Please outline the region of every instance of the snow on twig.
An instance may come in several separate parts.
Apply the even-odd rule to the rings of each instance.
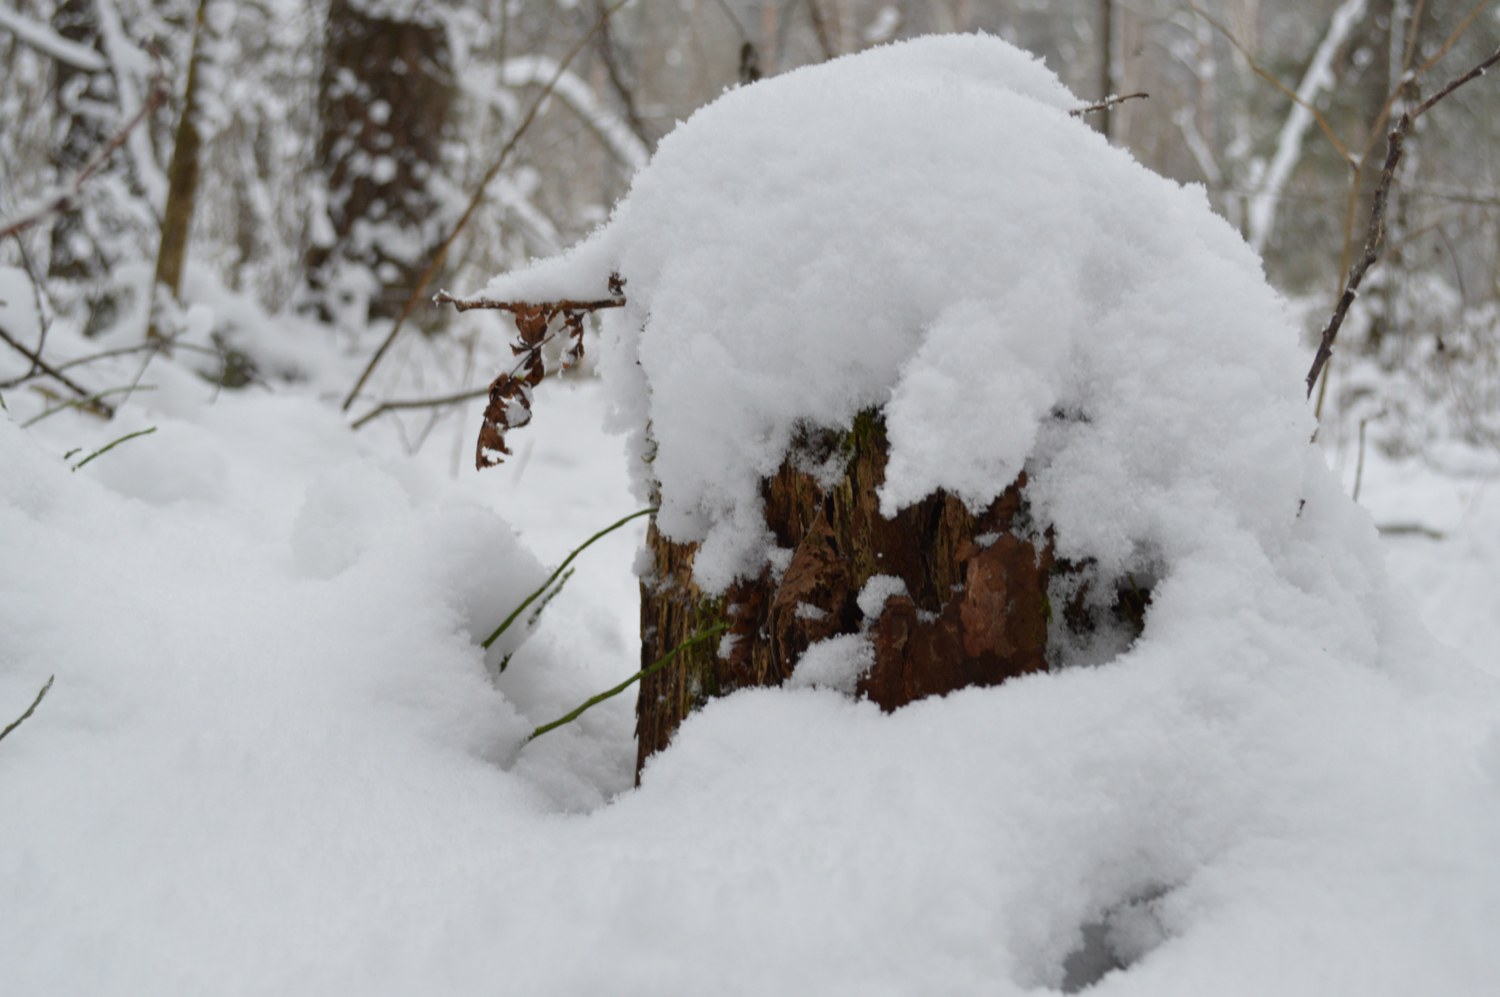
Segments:
[[[1075,117],[1082,117],[1089,113],[1100,111],[1132,99],[1146,99],[1150,97],[1146,91],[1123,95],[1113,95],[1086,106],[1069,111],[1069,115]]]
[[[147,99],[126,123],[75,176],[60,186],[48,191],[31,206],[9,221],[0,222],[0,239],[18,235],[54,214],[72,209],[79,199],[83,185],[102,168],[114,151],[127,141],[129,135],[155,108],[165,101],[167,92],[163,77],[158,73]]]
[[[9,30],[18,40],[64,64],[86,72],[102,72],[109,69],[109,63],[94,49],[65,38],[46,25],[31,20],[12,10],[0,8],[0,27]]]
[[[476,308],[509,311],[514,318],[519,337],[511,351],[521,359],[511,371],[499,375],[488,389],[489,401],[483,417],[476,452],[476,467],[481,470],[499,464],[511,452],[505,444],[505,433],[530,423],[532,391],[545,375],[542,348],[555,336],[548,332],[551,320],[559,315],[573,344],[566,355],[565,368],[583,358],[583,316],[599,310],[621,307],[627,303],[623,296],[624,282],[617,273],[611,275],[608,285],[612,297],[593,301],[564,300],[540,303],[495,300],[480,296],[467,299],[458,299],[444,291],[435,296],[434,302],[452,304],[461,312]],[[355,427],[377,414],[376,410],[360,420]]]

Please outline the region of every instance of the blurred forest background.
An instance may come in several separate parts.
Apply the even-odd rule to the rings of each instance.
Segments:
[[[1361,245],[1391,123],[1408,106],[1481,60],[1500,44],[1500,10],[1491,5],[1439,0],[926,0],[295,0],[8,0],[0,13],[0,224],[0,267],[26,275],[41,322],[0,347],[49,357],[48,330],[67,329],[112,351],[199,346],[206,375],[231,388],[297,375],[295,361],[257,350],[256,331],[271,320],[340,338],[357,371],[384,341],[401,341],[349,407],[353,416],[394,397],[471,397],[496,373],[480,367],[509,336],[495,313],[458,314],[429,303],[437,287],[472,292],[495,273],[568,246],[601,221],[664,134],[726,89],[900,38],[935,32],[989,31],[1041,56],[1084,103],[1109,94],[1148,93],[1088,119],[1156,172],[1205,186],[1211,202],[1263,255],[1268,276],[1291,300],[1312,344]],[[1387,246],[1365,285],[1317,403],[1340,443],[1365,434],[1391,452],[1432,454],[1446,441],[1500,449],[1500,88],[1483,79],[1453,94],[1419,122],[1393,186]],[[466,417],[458,402],[409,414],[413,447],[441,420]],[[74,180],[123,131],[124,141],[84,183]],[[48,380],[37,362],[0,388]]]

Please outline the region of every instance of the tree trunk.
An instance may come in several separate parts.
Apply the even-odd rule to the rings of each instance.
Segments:
[[[199,182],[201,137],[198,126],[200,72],[204,49],[202,36],[205,29],[205,12],[207,0],[198,1],[183,103],[168,172],[169,188],[163,213],[153,289],[164,285],[175,301],[180,296],[182,275]],[[162,334],[153,315],[148,330],[148,338],[159,338]]]
[[[114,81],[110,73],[89,73],[60,60],[54,60],[56,113],[66,124],[65,134],[54,156],[58,181],[64,181],[76,175],[108,139],[108,120],[101,108],[115,101]],[[82,207],[74,207],[61,213],[52,223],[47,276],[76,284],[86,299],[90,314],[85,324],[86,334],[93,334],[112,324],[119,310],[113,297],[98,290],[112,263],[101,250]],[[99,49],[98,17],[92,0],[63,0],[54,10],[51,23],[59,35],[72,42]]]
[[[653,524],[647,534],[655,565],[642,584],[642,660],[644,668],[697,632],[722,621],[732,627],[720,648],[708,641],[682,651],[667,667],[643,680],[637,707],[638,775],[650,755],[666,746],[686,716],[709,700],[740,688],[783,684],[809,645],[842,634],[867,634],[875,662],[858,681],[857,693],[888,711],[922,698],[974,685],[987,686],[1048,667],[1049,625],[1081,633],[1121,623],[1131,638],[1139,633],[1149,595],[1132,584],[1116,585],[1111,606],[1091,610],[1089,566],[1057,562],[1050,533],[1035,532],[1025,497],[1025,473],[976,517],[956,497],[940,492],[888,519],[880,514],[875,490],[883,483],[888,449],[881,417],[867,411],[848,433],[810,433],[762,488],[766,522],[782,548],[794,551],[784,571],[734,583],[719,597],[709,598],[691,580],[695,546],[665,539]],[[865,583],[877,575],[895,576],[905,583],[906,594],[890,597],[875,620],[865,620],[856,600]],[[827,489],[808,471],[838,454],[845,460],[843,477]],[[1064,618],[1054,622],[1049,592],[1061,598]]]
[[[329,12],[319,99],[322,133],[317,160],[328,184],[328,213],[333,239],[308,254],[309,282],[325,319],[342,310],[334,299],[356,285],[369,296],[367,318],[392,318],[399,314],[438,239],[434,227],[441,206],[428,181],[442,172],[442,136],[453,91],[449,54],[442,26],[372,17],[360,0],[334,0]]]

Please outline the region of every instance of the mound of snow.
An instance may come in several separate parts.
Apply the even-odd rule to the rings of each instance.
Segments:
[[[942,487],[981,509],[1031,462],[1033,510],[1056,527],[1063,556],[1093,556],[1114,571],[1134,557],[1178,558],[1242,527],[1269,544],[1291,528],[1313,458],[1312,422],[1297,385],[1305,362],[1290,323],[1250,249],[1210,208],[1202,191],[1157,177],[1065,111],[1079,104],[1036,59],[993,38],[934,37],[876,50],[729,93],[667,137],[607,226],[569,255],[493,281],[485,293],[509,299],[598,296],[612,270],[627,278],[628,307],[609,316],[603,376],[613,384],[621,422],[632,434],[642,488],[648,475],[661,484],[660,528],[674,540],[704,542],[694,566],[710,591],[759,569],[773,542],[761,524],[758,481],[775,471],[800,425],[846,429],[865,407],[885,407],[892,450],[882,499],[888,514]]]

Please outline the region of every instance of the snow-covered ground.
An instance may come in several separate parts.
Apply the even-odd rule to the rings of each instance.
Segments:
[[[1494,994],[1500,978],[1500,666],[1495,665],[1500,515],[1485,454],[1433,469],[1366,458],[1359,511],[1309,448],[1295,343],[1255,281],[1254,258],[1209,220],[1203,200],[1143,178],[1063,114],[1063,98],[1036,80],[1049,101],[1000,100],[1036,130],[1028,168],[1053,176],[1045,150],[1074,150],[1101,183],[1137,184],[1154,223],[1203,238],[1213,280],[1130,302],[1150,319],[1099,332],[1088,312],[1133,287],[1118,274],[1187,252],[1125,209],[1100,228],[1135,254],[1064,302],[1090,376],[1073,378],[1059,351],[1031,349],[1023,327],[1005,329],[1007,383],[1023,401],[986,469],[911,465],[908,486],[1003,487],[1033,442],[1055,460],[1038,481],[1075,482],[1092,455],[1118,487],[1050,494],[1051,509],[1093,543],[1153,535],[1163,570],[1145,635],[1121,657],[916,703],[889,715],[828,689],[756,689],[715,701],[687,722],[634,789],[631,697],[620,696],[527,745],[525,733],[636,671],[635,522],[582,554],[578,571],[496,679],[517,634],[486,654],[477,644],[584,537],[635,509],[624,443],[598,429],[608,404],[600,381],[545,381],[511,462],[477,475],[466,458],[477,414],[439,426],[413,456],[411,423],[385,417],[354,434],[337,404],[367,353],[288,318],[253,329],[257,351],[297,366],[302,379],[221,392],[192,372],[190,354],[156,358],[112,422],[64,410],[22,429],[50,403],[26,389],[6,393],[0,448],[0,721],[20,713],[50,675],[48,698],[0,744],[0,983],[5,994],[881,994],[1020,994],[1083,987],[1100,994]],[[943,413],[920,403],[925,384],[972,388],[987,366],[948,362],[984,342],[984,311],[935,295],[854,376],[897,391],[914,434]],[[671,443],[725,428],[708,423],[661,432],[663,462],[728,518],[745,463],[709,481]],[[661,268],[627,272],[656,317],[699,302],[680,293],[693,253],[661,243]],[[1238,325],[1190,340],[1194,311],[1229,286],[1239,295]],[[91,366],[91,387],[130,384],[139,356]],[[1082,254],[1097,227],[1081,210],[1051,245]],[[108,346],[56,327],[48,355],[73,356]],[[222,318],[250,310],[201,287],[194,293]],[[1373,525],[1419,524],[1443,535],[1389,534],[1378,547]],[[82,458],[124,434],[154,428],[73,471]],[[1025,438],[1055,405],[1082,413]],[[642,344],[643,378],[677,355],[653,350]],[[994,85],[955,82],[982,111]],[[1033,302],[1016,323],[1057,318]]]
[[[0,695],[9,721],[52,673],[58,680],[36,714],[0,745],[0,955],[8,993],[999,993],[1058,983],[1082,924],[1148,885],[1192,892],[1174,912],[1183,934],[1098,985],[1098,993],[1486,993],[1500,976],[1491,935],[1500,918],[1494,691],[1475,678],[1473,697],[1395,684],[1351,702],[1281,675],[1259,744],[1223,740],[1225,715],[1255,702],[1246,688],[1218,687],[1195,723],[1141,727],[1149,704],[1174,694],[1148,671],[1063,675],[921,704],[889,718],[828,693],[750,693],[713,706],[633,789],[630,697],[620,697],[516,753],[519,736],[634,670],[634,535],[597,543],[494,689],[472,640],[542,576],[494,513],[498,510],[545,563],[631,508],[620,441],[598,429],[604,401],[597,381],[542,386],[526,462],[452,480],[444,447],[405,458],[393,438],[350,434],[333,406],[289,387],[218,393],[159,359],[150,372],[159,389],[132,402],[114,424],[63,412],[22,433],[13,423],[39,407],[15,392],[4,424]],[[1386,554],[1435,631],[1493,674],[1500,627],[1500,501],[1486,483],[1368,459],[1361,494],[1380,522],[1420,522],[1446,537],[1388,536]],[[137,421],[159,428],[70,474],[60,453],[121,436]],[[1279,778],[1219,785],[1213,814],[1184,809],[1187,788],[1269,769]],[[1283,711],[1300,697],[1323,702],[1326,730],[1285,729]],[[309,523],[341,523],[334,539],[309,540]],[[1182,851],[1221,860],[1196,878]],[[1335,746],[1327,758],[1306,757],[1309,740]],[[1147,943],[1164,930],[1143,917]]]

